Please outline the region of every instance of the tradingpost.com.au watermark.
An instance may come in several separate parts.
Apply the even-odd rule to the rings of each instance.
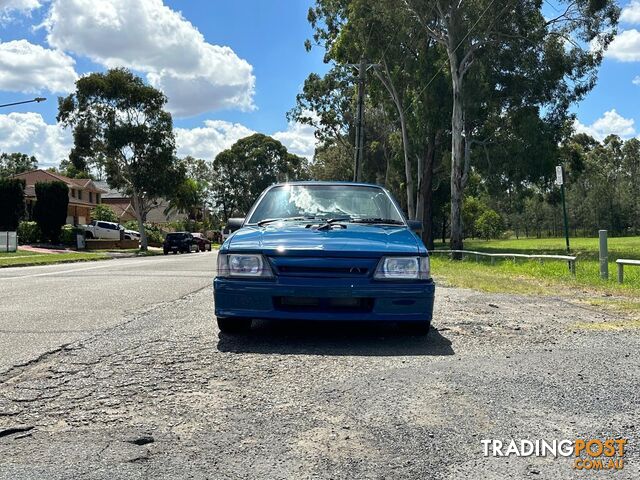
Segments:
[[[553,440],[549,442],[545,440],[517,440],[504,441],[492,439],[481,440],[484,456],[505,457],[513,456],[524,457],[574,457],[573,467],[578,470],[622,470],[624,466],[624,455],[628,440],[611,438],[599,439]]]

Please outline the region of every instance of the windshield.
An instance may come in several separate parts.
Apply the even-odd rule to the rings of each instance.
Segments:
[[[271,189],[261,199],[248,220],[247,224],[255,224],[266,220],[308,217],[326,219],[338,218],[353,219],[370,219],[404,224],[404,220],[393,202],[382,188],[369,186],[343,185],[283,185]]]

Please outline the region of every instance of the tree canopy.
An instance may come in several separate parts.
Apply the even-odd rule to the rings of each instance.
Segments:
[[[109,186],[120,190],[131,196],[141,235],[141,249],[147,249],[147,241],[143,226],[146,216],[158,197],[171,195],[182,181],[181,171],[175,156],[175,142],[171,115],[164,109],[167,99],[162,92],[144,83],[142,79],[125,69],[117,68],[104,73],[94,73],[80,78],[76,83],[76,92],[64,98],[60,98],[58,120],[64,125],[73,127],[74,146],[69,158],[77,170],[82,170],[95,163],[104,171]]]
[[[303,158],[290,153],[280,142],[268,136],[257,133],[238,141],[230,148],[219,153],[214,160],[212,167],[212,192],[215,203],[225,218],[238,214],[242,215],[246,214],[253,203],[261,192],[273,183],[286,181],[303,180],[308,178],[307,160]]]
[[[570,0],[557,2],[556,16],[543,15],[543,1],[478,0],[473,2],[406,0],[317,0],[308,15],[314,31],[312,41],[307,42],[307,48],[318,45],[325,50],[325,60],[334,65],[325,76],[310,75],[291,115],[301,121],[319,126],[319,139],[324,143],[317,154],[335,153],[337,143],[353,144],[354,76],[349,67],[364,58],[373,65],[367,77],[366,151],[370,182],[380,179],[397,194],[410,217],[420,218],[426,226],[424,239],[432,243],[436,224],[448,225],[451,247],[461,248],[464,235],[462,208],[470,177],[476,172],[496,191],[513,190],[529,184],[543,185],[549,182],[560,152],[559,145],[571,132],[572,117],[569,108],[593,88],[604,50],[615,35],[619,9],[614,0]],[[374,153],[381,142],[380,133],[389,138],[390,160],[380,168]],[[382,118],[392,128],[378,128],[376,118]]]

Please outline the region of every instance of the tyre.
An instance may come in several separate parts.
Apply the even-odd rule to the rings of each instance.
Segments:
[[[411,321],[409,322],[401,322],[400,326],[403,331],[410,335],[425,336],[429,333],[430,329],[430,321]]]
[[[248,318],[232,317],[217,317],[217,324],[220,331],[224,333],[240,333],[248,331],[251,327],[252,319]]]
[[[163,250],[164,255],[168,255],[168,250]]]
[[[93,239],[94,237],[92,233],[88,231],[86,232],[85,233],[85,238],[88,239]]]

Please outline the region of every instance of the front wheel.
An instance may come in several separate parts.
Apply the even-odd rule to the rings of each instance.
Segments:
[[[430,329],[430,321],[410,321],[408,322],[401,322],[400,326],[403,331],[410,335],[425,336],[429,333]]]
[[[240,333],[248,331],[251,327],[252,319],[248,318],[231,317],[227,318],[223,317],[217,317],[217,324],[220,331],[224,333]]]

